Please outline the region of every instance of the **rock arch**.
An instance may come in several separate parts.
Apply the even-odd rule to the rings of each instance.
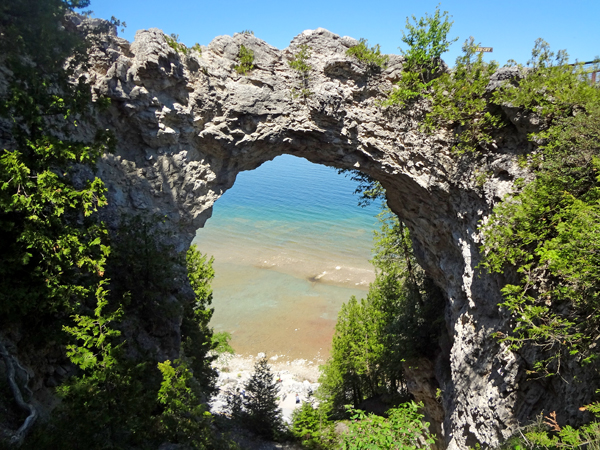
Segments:
[[[236,175],[284,153],[342,169],[359,169],[384,184],[390,206],[410,227],[419,262],[445,292],[447,337],[440,344],[434,360],[418,362],[410,372],[413,392],[428,405],[428,412],[448,448],[464,448],[477,442],[492,446],[511,435],[517,425],[549,404],[541,385],[523,382],[524,368],[519,358],[491,338],[490,333],[508,328],[508,317],[496,306],[501,300],[499,278],[477,270],[480,261],[478,223],[488,215],[493,205],[511,189],[513,179],[523,176],[514,155],[523,141],[517,130],[505,148],[494,149],[483,155],[458,157],[451,153],[451,130],[442,130],[430,136],[418,130],[426,106],[418,104],[404,111],[381,108],[380,103],[400,74],[402,58],[391,54],[389,68],[377,74],[344,54],[356,41],[321,29],[305,32],[293,39],[288,49],[278,50],[250,34],[217,37],[199,52],[179,53],[168,45],[159,29],[139,31],[133,43],[109,35],[93,50],[93,65],[87,74],[95,92],[112,98],[112,107],[98,119],[118,135],[118,152],[104,157],[97,169],[109,188],[108,220],[115,220],[122,211],[134,209],[168,215],[171,226],[177,229],[180,249],[188,247],[195,232],[210,217],[212,205],[235,181]],[[309,97],[294,96],[300,86],[300,77],[287,63],[302,44],[311,47]],[[255,52],[254,69],[244,77],[233,70],[241,44]],[[568,404],[569,393],[562,390],[553,404]],[[443,393],[440,403],[434,399],[438,387]]]

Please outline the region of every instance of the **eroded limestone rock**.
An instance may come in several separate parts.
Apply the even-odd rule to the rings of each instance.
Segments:
[[[463,449],[478,442],[486,446],[495,445],[542,409],[574,412],[586,394],[550,380],[547,387],[526,379],[527,361],[493,339],[491,333],[508,329],[510,317],[498,307],[502,279],[476,268],[480,261],[478,223],[489,215],[492,206],[511,190],[515,178],[531,176],[518,167],[515,156],[529,146],[521,134],[536,124],[514,111],[509,116],[517,125],[482,154],[457,156],[451,152],[452,130],[443,129],[429,136],[418,128],[428,105],[419,102],[407,109],[382,108],[380,104],[399,76],[403,58],[391,55],[389,68],[380,73],[370,73],[364,65],[344,53],[358,41],[320,29],[302,32],[285,50],[278,50],[252,35],[218,36],[200,52],[179,53],[167,45],[161,29],[139,30],[133,43],[109,35],[93,53],[93,65],[88,75],[96,94],[111,97],[113,106],[99,120],[118,135],[118,152],[103,157],[98,172],[108,185],[110,206],[105,215],[114,224],[122,212],[134,210],[169,216],[170,226],[178,232],[178,245],[182,250],[189,246],[196,230],[209,219],[214,202],[234,184],[238,172],[253,169],[283,153],[304,157],[310,161],[344,169],[358,169],[380,181],[386,189],[389,206],[410,228],[418,260],[445,293],[447,334],[420,372],[414,371],[413,388],[418,398],[441,394],[441,399],[429,398],[429,414],[448,449]],[[287,64],[302,44],[311,47],[309,98],[294,96],[300,86],[300,76]],[[244,77],[233,70],[241,44],[255,52],[255,68]],[[554,388],[553,396],[540,394]]]

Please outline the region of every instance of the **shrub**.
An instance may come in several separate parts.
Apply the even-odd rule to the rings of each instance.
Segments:
[[[349,431],[342,435],[342,450],[364,450],[378,448],[385,449],[412,450],[431,448],[435,436],[430,434],[428,430],[429,423],[423,421],[423,415],[418,411],[424,405],[408,402],[388,411],[388,419],[374,415],[367,415],[360,410],[349,409],[352,420],[349,426]]]
[[[158,395],[158,401],[164,408],[158,418],[162,435],[172,443],[189,445],[198,449],[209,448],[214,438],[211,428],[212,416],[207,410],[206,406],[200,403],[200,399],[195,395],[193,387],[194,380],[191,372],[183,360],[176,360],[172,363],[168,360],[163,363],[159,363],[158,367],[162,375],[162,380]]]
[[[172,33],[170,36],[164,35],[164,37],[168,45],[175,50],[175,51],[179,53],[180,52],[186,55],[189,53],[189,49],[185,46],[185,44],[179,42],[179,35]]]
[[[552,412],[546,416],[540,414],[535,422],[520,429],[518,433],[501,446],[501,449],[510,450],[523,450],[527,449],[538,450],[552,450],[556,449],[577,450],[581,449],[594,450],[600,450],[600,422],[594,421],[577,429],[567,425],[563,427],[558,424],[555,412]],[[598,403],[583,408],[587,408],[596,413],[597,419],[599,411]]]
[[[381,55],[379,43],[373,47],[369,48],[367,39],[361,38],[358,44],[350,48],[346,51],[346,55],[355,57],[360,61],[366,64],[371,71],[386,69],[389,59],[388,55]]]
[[[239,63],[234,67],[238,74],[246,75],[248,72],[254,68],[253,61],[254,63],[254,52],[243,45],[241,45],[239,50],[238,57]]]
[[[472,37],[463,44],[463,55],[457,58],[454,69],[449,73],[444,73],[430,83],[431,91],[427,96],[431,99],[432,107],[425,120],[424,128],[430,132],[445,126],[451,126],[456,130],[453,150],[457,153],[472,151],[493,141],[492,133],[503,125],[503,120],[499,114],[490,112],[490,107],[485,94],[491,75],[498,69],[498,64],[494,61],[487,63],[483,61],[483,53],[475,51],[479,44],[475,44]]]
[[[506,300],[502,306],[511,312],[516,321],[516,327],[509,333],[496,336],[516,350],[529,343],[539,347],[543,352],[536,362],[532,375],[546,376],[560,371],[562,360],[566,355],[587,363],[598,356],[592,345],[600,325],[600,298],[598,294],[600,287],[600,242],[598,238],[600,230],[600,148],[597,143],[600,132],[600,89],[588,83],[577,66],[564,66],[564,52],[559,52],[555,66],[552,62],[554,55],[543,41],[537,40],[531,67],[517,87],[507,84],[495,95],[495,100],[539,114],[546,123],[546,129],[529,137],[540,145],[540,152],[531,159],[537,178],[519,192],[496,206],[488,224],[482,227],[485,239],[482,249],[485,253],[484,267],[493,272],[503,272],[511,265],[517,268],[520,280],[506,285],[502,291]]]
[[[229,343],[231,339],[231,334],[227,332],[219,332],[213,333],[212,340],[212,349],[218,354],[227,353],[234,354],[235,352]]]

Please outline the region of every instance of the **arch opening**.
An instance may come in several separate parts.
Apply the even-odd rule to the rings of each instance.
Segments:
[[[215,257],[214,267],[216,274],[213,284],[215,313],[211,323],[215,330],[232,332],[232,345],[239,354],[255,354],[262,352],[288,360],[305,359],[320,363],[327,359],[339,308],[352,296],[365,297],[370,283],[374,280],[374,270],[370,262],[374,231],[378,228],[376,216],[380,210],[380,205],[372,204],[365,208],[359,207],[354,192],[357,184],[332,168],[311,163],[305,159],[283,154],[250,172],[244,172],[237,177],[234,187],[215,203],[213,214],[204,227],[198,230],[193,242],[202,252]]]

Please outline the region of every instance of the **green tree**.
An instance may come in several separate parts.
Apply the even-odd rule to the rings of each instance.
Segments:
[[[493,134],[504,125],[502,115],[498,112],[498,108],[490,104],[486,91],[491,77],[498,70],[498,64],[494,61],[487,63],[483,60],[483,52],[477,52],[478,45],[471,36],[462,46],[463,54],[457,58],[453,70],[442,74],[431,83],[431,92],[427,95],[431,100],[432,106],[425,119],[424,129],[431,132],[440,128],[451,126],[456,130],[453,150],[457,153],[472,151],[485,147],[494,141]]]
[[[139,446],[148,441],[149,437],[146,433],[152,423],[149,412],[156,407],[156,389],[147,389],[153,383],[148,379],[147,366],[124,358],[124,343],[116,326],[123,316],[122,310],[118,309],[114,312],[106,312],[109,302],[107,290],[99,288],[97,306],[91,315],[79,314],[73,316],[73,325],[62,327],[72,338],[72,343],[67,348],[67,355],[80,371],[57,389],[62,401],[54,411],[50,422],[43,424],[25,444],[25,448],[38,449],[51,449],[55,448],[76,449],[83,448],[96,449],[119,448]]]
[[[230,346],[231,334],[228,332],[220,332],[214,333],[213,331],[212,342],[212,348],[215,353],[219,355],[223,353],[235,354],[235,350]]]
[[[164,436],[171,443],[188,445],[195,449],[215,449],[215,437],[211,428],[212,422],[212,415],[207,410],[206,405],[201,403],[200,399],[196,396],[193,386],[195,381],[191,372],[183,360],[176,360],[172,363],[168,360],[163,363],[157,364],[163,378],[158,394],[158,401],[164,408],[159,417],[160,426]]]
[[[432,348],[436,347],[443,325],[444,298],[442,293],[426,275],[417,263],[412,250],[412,243],[406,226],[388,209],[380,214],[381,231],[375,233],[373,264],[376,270],[376,279],[371,285],[366,299],[358,301],[354,296],[340,309],[332,343],[331,357],[322,368],[321,385],[316,395],[327,402],[334,416],[342,417],[345,413],[344,405],[351,404],[357,407],[364,399],[381,394],[387,394],[398,399],[406,395],[402,364],[404,360],[429,354]]]
[[[335,423],[327,419],[328,413],[322,404],[315,408],[308,402],[304,402],[300,408],[296,408],[292,414],[292,432],[295,437],[300,440],[303,447],[313,450],[324,450],[332,448],[338,439],[334,429]]]
[[[380,183],[369,176],[358,170],[340,169],[337,174],[343,174],[348,177],[357,184],[354,194],[359,196],[358,205],[361,207],[365,207],[377,200],[384,204],[385,204],[385,190]]]
[[[90,120],[92,103],[90,89],[83,77],[74,78],[77,68],[86,61],[85,43],[78,36],[59,25],[65,13],[76,7],[87,6],[88,1],[30,0],[4,2],[0,8],[0,49],[6,69],[4,74],[7,85],[0,93],[0,118],[10,134],[3,139],[0,155],[0,227],[3,231],[0,252],[3,256],[0,266],[0,322],[14,321],[27,316],[29,329],[34,330],[52,314],[73,313],[85,298],[92,298],[103,273],[107,253],[106,232],[93,213],[106,204],[105,189],[101,180],[86,174],[101,154],[112,149],[114,142],[105,130],[99,130],[91,142],[70,138],[81,126],[95,127]]]
[[[105,189],[101,180],[93,176],[92,168],[99,155],[113,148],[114,142],[107,130],[97,130],[91,118],[93,105],[89,86],[83,77],[76,76],[77,69],[86,63],[86,41],[66,28],[65,14],[78,7],[87,6],[88,1],[34,0],[20,1],[10,0],[0,5],[0,52],[3,66],[0,96],[0,226],[2,233],[0,245],[0,329],[5,330],[10,327],[21,335],[20,346],[47,347],[51,341],[64,342],[62,326],[71,314],[79,312],[83,306],[94,304],[101,289],[108,249],[106,228],[98,221],[95,212],[106,204]],[[95,138],[86,140],[74,138],[76,131],[85,126]]]
[[[92,314],[78,314],[73,317],[73,325],[63,327],[72,338],[72,343],[67,348],[69,357],[80,371],[59,388],[63,400],[48,426],[43,427],[28,444],[28,448],[149,448],[166,441],[185,444],[198,449],[228,448],[228,444],[214,434],[212,417],[207,413],[206,401],[213,389],[215,376],[206,353],[211,345],[199,348],[196,354],[199,360],[182,353],[179,360],[156,363],[156,355],[140,350],[135,340],[141,327],[152,332],[161,312],[174,310],[185,313],[186,308],[173,308],[172,301],[193,304],[204,310],[206,303],[200,300],[193,302],[173,289],[177,281],[173,279],[178,261],[169,245],[158,242],[154,227],[146,226],[141,218],[135,218],[136,227],[124,229],[123,237],[131,237],[131,246],[120,247],[120,241],[115,243],[115,250],[109,262],[129,274],[121,273],[113,291],[106,291],[103,286],[97,291],[98,305]],[[196,249],[191,248],[188,269],[192,286],[198,296],[209,295],[212,270]],[[211,332],[209,328],[199,328],[192,307],[189,319],[199,332],[188,336],[189,345],[210,343]],[[131,291],[136,288],[136,279],[139,283],[138,296],[157,302],[147,304],[149,309],[156,308],[153,314],[140,317]],[[130,262],[134,258],[150,258],[127,267],[123,261]],[[157,296],[147,297],[144,291],[153,289]],[[192,371],[188,364],[193,364],[198,368]],[[124,298],[118,298],[118,292],[124,292]],[[149,285],[145,284],[145,278],[152,281]],[[60,443],[67,438],[70,444]]]
[[[194,245],[185,254],[177,252],[172,243],[170,234],[164,231],[162,218],[157,217],[145,218],[137,216],[123,219],[116,237],[112,241],[113,252],[106,272],[111,277],[111,288],[114,299],[126,298],[124,309],[131,321],[136,321],[136,327],[152,335],[157,329],[172,328],[172,322],[181,320],[181,358],[186,360],[201,388],[197,395],[205,400],[215,391],[216,372],[210,365],[214,358],[208,354],[214,348],[212,328],[208,325],[214,311],[211,307],[212,291],[210,284],[214,276],[213,259],[201,254]],[[190,282],[191,291],[186,287],[185,280]],[[131,346],[137,337],[131,336]],[[155,359],[157,355],[145,355]]]
[[[246,420],[249,429],[262,436],[271,439],[277,438],[284,429],[284,424],[282,418],[281,411],[278,406],[279,386],[272,374],[266,358],[264,357],[255,362],[254,371],[245,386],[245,396],[243,399],[243,407],[245,412]]]
[[[254,51],[248,48],[241,44],[238,55],[238,60],[239,60],[238,64],[234,67],[237,72],[242,75],[246,75],[248,72],[254,68]]]
[[[366,64],[371,72],[376,72],[386,68],[389,61],[388,55],[382,55],[379,44],[369,48],[367,39],[361,38],[358,44],[350,48],[346,51],[346,55],[353,56],[360,61]]]
[[[581,67],[565,65],[566,52],[552,53],[545,41],[537,40],[526,76],[515,86],[507,84],[496,93],[494,101],[522,108],[540,117],[546,124],[545,129],[529,138],[540,145],[540,151],[528,159],[536,175],[532,182],[496,206],[488,224],[482,227],[485,239],[482,249],[486,255],[484,266],[492,272],[504,272],[515,267],[519,280],[508,284],[502,290],[506,300],[503,305],[514,317],[516,325],[511,333],[497,335],[500,339],[509,343],[514,350],[532,344],[541,350],[541,356],[536,361],[532,375],[545,376],[558,373],[566,356],[585,363],[597,358],[597,351],[592,343],[598,336],[600,316],[597,312],[600,305],[600,261],[597,256],[600,252],[600,178],[598,174],[600,167],[600,89],[589,83]]]
[[[292,94],[293,98],[300,97],[306,101],[313,93],[309,90],[310,72],[313,68],[308,62],[311,56],[312,47],[306,45],[301,45],[297,51],[288,62],[289,66],[298,74],[299,78],[300,89],[292,88]]]
[[[430,86],[433,79],[438,75],[442,65],[441,55],[447,51],[449,47],[457,38],[449,40],[447,36],[453,22],[449,21],[448,11],[441,12],[438,5],[433,16],[426,15],[418,20],[414,15],[412,24],[407,16],[406,23],[407,32],[403,32],[402,40],[407,46],[407,50],[399,49],[404,58],[402,77],[397,86],[391,93],[385,104],[389,105],[398,104],[402,106],[414,100],[425,93]]]
[[[136,340],[141,327],[151,334],[164,325],[171,327],[184,313],[184,305],[194,303],[188,310],[198,329],[201,349],[192,362],[200,368],[193,373],[205,382],[203,387],[190,382],[187,370],[178,370],[166,379],[180,392],[177,378],[208,396],[213,375],[204,356],[211,345],[209,293],[210,264],[202,259],[189,271],[197,298],[185,289],[185,260],[155,231],[160,221],[152,226],[139,219],[137,234],[127,227],[133,220],[123,222],[125,233],[112,235],[113,253],[109,251],[107,230],[94,213],[106,204],[104,184],[93,173],[97,158],[114,147],[114,138],[104,129],[87,141],[77,138],[79,129],[87,129],[85,135],[95,135],[94,108],[107,104],[101,99],[94,104],[88,83],[80,74],[87,64],[87,47],[94,34],[82,38],[65,18],[74,8],[87,6],[89,1],[67,0],[10,0],[0,5],[0,51],[5,69],[0,97],[1,150],[0,155],[0,226],[4,234],[0,244],[0,327],[17,329],[26,345],[58,345],[68,342],[67,354],[78,370],[58,391],[63,399],[49,423],[41,427],[23,444],[28,448],[108,448],[155,447],[166,438],[155,426],[162,410],[187,418],[189,405],[159,401],[161,371],[156,368],[156,355],[151,355]]]
[[[186,357],[191,360],[190,366],[196,378],[201,384],[208,395],[215,390],[214,384],[217,374],[211,366],[214,357],[209,356],[209,352],[219,346],[227,351],[227,347],[231,349],[228,345],[227,340],[220,335],[221,340],[214,340],[213,330],[208,326],[214,310],[210,307],[212,300],[212,291],[210,284],[215,275],[212,265],[214,259],[200,253],[194,245],[187,250],[186,261],[188,275],[195,297],[194,301],[185,303],[181,328],[182,336],[182,349]]]
[[[380,311],[366,300],[359,301],[353,296],[347,303],[343,304],[339,313],[332,342],[332,349],[330,358],[322,368],[322,374],[319,380],[321,384],[317,395],[327,401],[331,406],[333,414],[338,416],[342,414],[344,405],[351,403],[356,406],[366,398],[378,393],[377,389],[380,385],[378,370],[384,350],[382,346],[381,334],[383,322]]]

